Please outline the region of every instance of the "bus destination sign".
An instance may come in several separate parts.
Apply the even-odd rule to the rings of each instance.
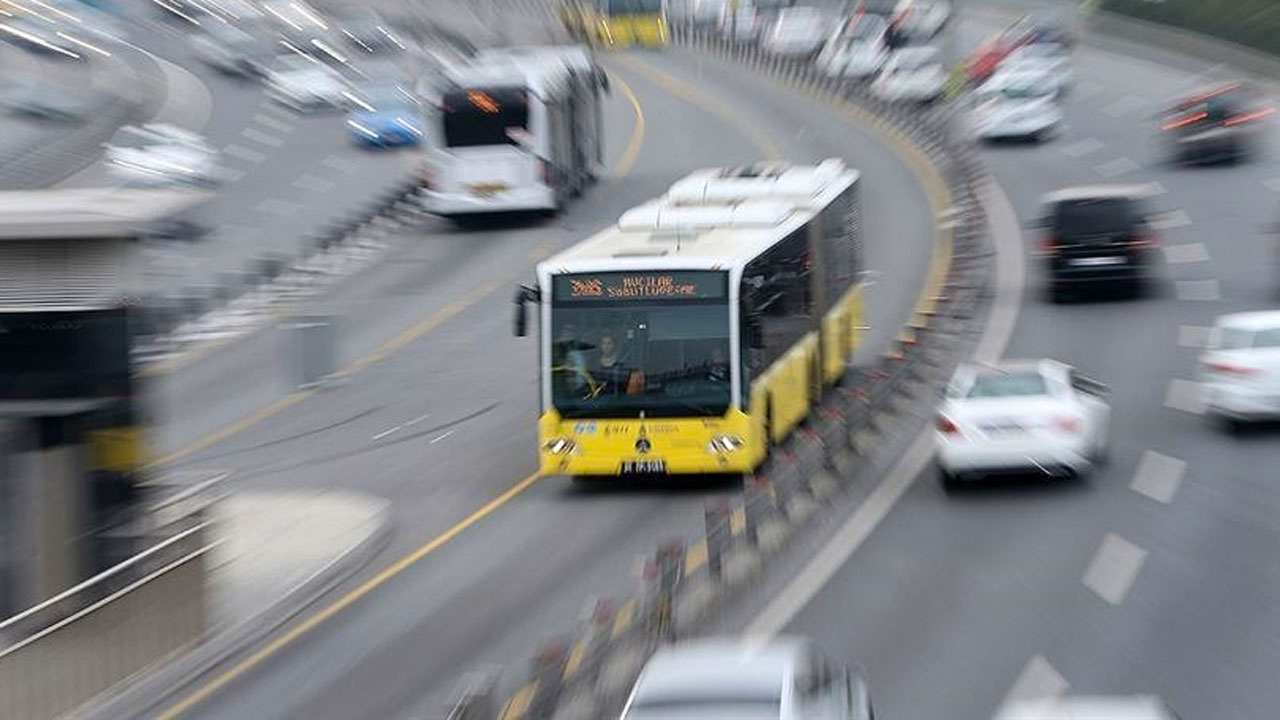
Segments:
[[[650,300],[693,300],[724,299],[726,295],[726,275],[722,272],[694,271],[659,271],[655,272],[605,272],[555,276],[553,280],[553,300],[560,302]]]

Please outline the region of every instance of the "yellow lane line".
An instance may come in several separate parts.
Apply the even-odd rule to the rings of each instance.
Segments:
[[[536,473],[526,477],[475,511],[463,520],[424,545],[392,564],[361,585],[272,641],[165,710],[158,716],[163,720],[171,720],[190,710],[276,653],[366,596],[405,570],[429,555],[533,485],[539,477]]]
[[[730,526],[731,534],[735,536],[739,535],[745,530],[746,522],[745,508],[741,507],[735,507],[730,516]]]
[[[686,578],[691,576],[704,565],[707,563],[708,553],[707,542],[703,540],[690,547],[686,554],[684,562],[684,575]]]
[[[566,665],[562,676],[564,680],[568,680],[574,677],[581,667],[582,663],[585,659],[588,646],[585,638],[574,646],[566,662]]]
[[[633,597],[621,606],[616,616],[612,630],[611,637],[615,638],[623,634],[630,627],[633,620],[636,609],[636,599]]]
[[[631,171],[637,160],[644,141],[646,128],[646,120],[639,100],[631,86],[622,78],[616,74],[610,73],[613,83],[619,88],[630,103],[635,117],[635,126],[629,143],[616,165],[610,179],[610,183],[617,183]]]
[[[514,695],[501,712],[500,720],[517,720],[524,717],[527,713],[538,686],[537,682],[533,681],[526,684]]]
[[[765,156],[769,160],[781,160],[783,155],[777,144],[754,125],[745,121],[726,104],[712,98],[702,91],[658,69],[631,56],[616,56],[615,61],[626,66],[676,97],[683,99],[720,118],[730,125],[740,130]]]

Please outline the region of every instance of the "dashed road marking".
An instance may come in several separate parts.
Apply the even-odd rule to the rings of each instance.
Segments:
[[[1069,685],[1060,673],[1042,656],[1036,655],[1028,661],[1001,703],[1002,709],[1016,702],[1057,699],[1065,693]]]
[[[335,182],[320,177],[308,174],[303,176],[292,183],[292,187],[312,192],[326,192],[334,187]]]
[[[1153,181],[1143,185],[1142,188],[1148,195],[1153,197],[1165,194],[1167,191],[1165,187],[1158,181]]]
[[[1205,410],[1205,403],[1201,386],[1198,382],[1176,378],[1171,380],[1167,389],[1164,404],[1168,408],[1194,414],[1203,414]]]
[[[321,163],[324,167],[346,173],[353,172],[356,168],[356,162],[334,155],[329,155],[324,158]]]
[[[1185,475],[1187,465],[1185,461],[1153,451],[1147,450],[1144,455],[1129,487],[1134,491],[1159,502],[1167,504],[1172,501]]]
[[[1154,228],[1158,230],[1168,230],[1191,225],[1191,220],[1188,215],[1184,210],[1175,210],[1166,213],[1162,213],[1151,219],[1149,224]]]
[[[228,168],[224,168],[219,171],[218,178],[223,182],[233,183],[242,179],[247,173],[243,169]]]
[[[281,216],[285,216],[290,215],[298,211],[301,207],[301,203],[285,201],[277,198],[269,198],[257,204],[253,209],[259,212]]]
[[[1177,264],[1209,261],[1209,255],[1205,246],[1201,243],[1188,243],[1186,244],[1168,245],[1163,248],[1164,254],[1167,262]]]
[[[272,147],[278,147],[284,144],[284,140],[278,137],[263,132],[252,127],[246,127],[241,131],[241,136],[251,141]]]
[[[223,148],[223,152],[227,155],[238,159],[257,164],[263,162],[267,157],[264,153],[236,144],[230,144]]]
[[[254,114],[253,121],[270,129],[278,132],[285,133],[291,132],[293,128],[292,124],[263,113]]]
[[[1065,155],[1072,158],[1079,158],[1092,153],[1104,147],[1104,143],[1094,138],[1088,138],[1066,146],[1061,148],[1061,152]]]
[[[435,444],[453,435],[457,431],[453,430],[449,430],[434,438],[429,441],[429,444]]]
[[[1093,170],[1100,175],[1106,178],[1113,178],[1137,170],[1139,166],[1132,160],[1126,157],[1122,156],[1113,160],[1093,166]]]
[[[1210,334],[1211,328],[1207,326],[1189,325],[1180,325],[1178,332],[1178,345],[1182,347],[1195,348],[1199,349],[1207,347]]]
[[[1122,604],[1148,554],[1146,550],[1115,534],[1109,532],[1104,538],[1097,552],[1082,577],[1082,582],[1102,599],[1112,605]]]
[[[1219,283],[1216,279],[1209,280],[1193,280],[1175,281],[1176,294],[1179,300],[1190,301],[1216,301],[1221,299],[1221,295]]]
[[[1136,110],[1144,105],[1146,102],[1131,95],[1126,95],[1107,105],[1102,108],[1102,112],[1110,117],[1118,118]]]

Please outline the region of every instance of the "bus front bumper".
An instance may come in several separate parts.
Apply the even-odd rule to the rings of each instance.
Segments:
[[[511,188],[492,195],[484,196],[471,193],[447,192],[428,190],[422,195],[423,208],[426,212],[443,216],[472,215],[481,214],[530,211],[548,211],[556,209],[556,200],[554,190],[544,187],[532,187],[530,188]]]

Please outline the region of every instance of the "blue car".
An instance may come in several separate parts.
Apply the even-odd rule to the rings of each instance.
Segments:
[[[368,89],[359,93],[352,100],[347,121],[348,130],[354,142],[362,145],[376,147],[416,146],[422,142],[424,135],[424,124],[421,105],[414,96],[399,85]]]

